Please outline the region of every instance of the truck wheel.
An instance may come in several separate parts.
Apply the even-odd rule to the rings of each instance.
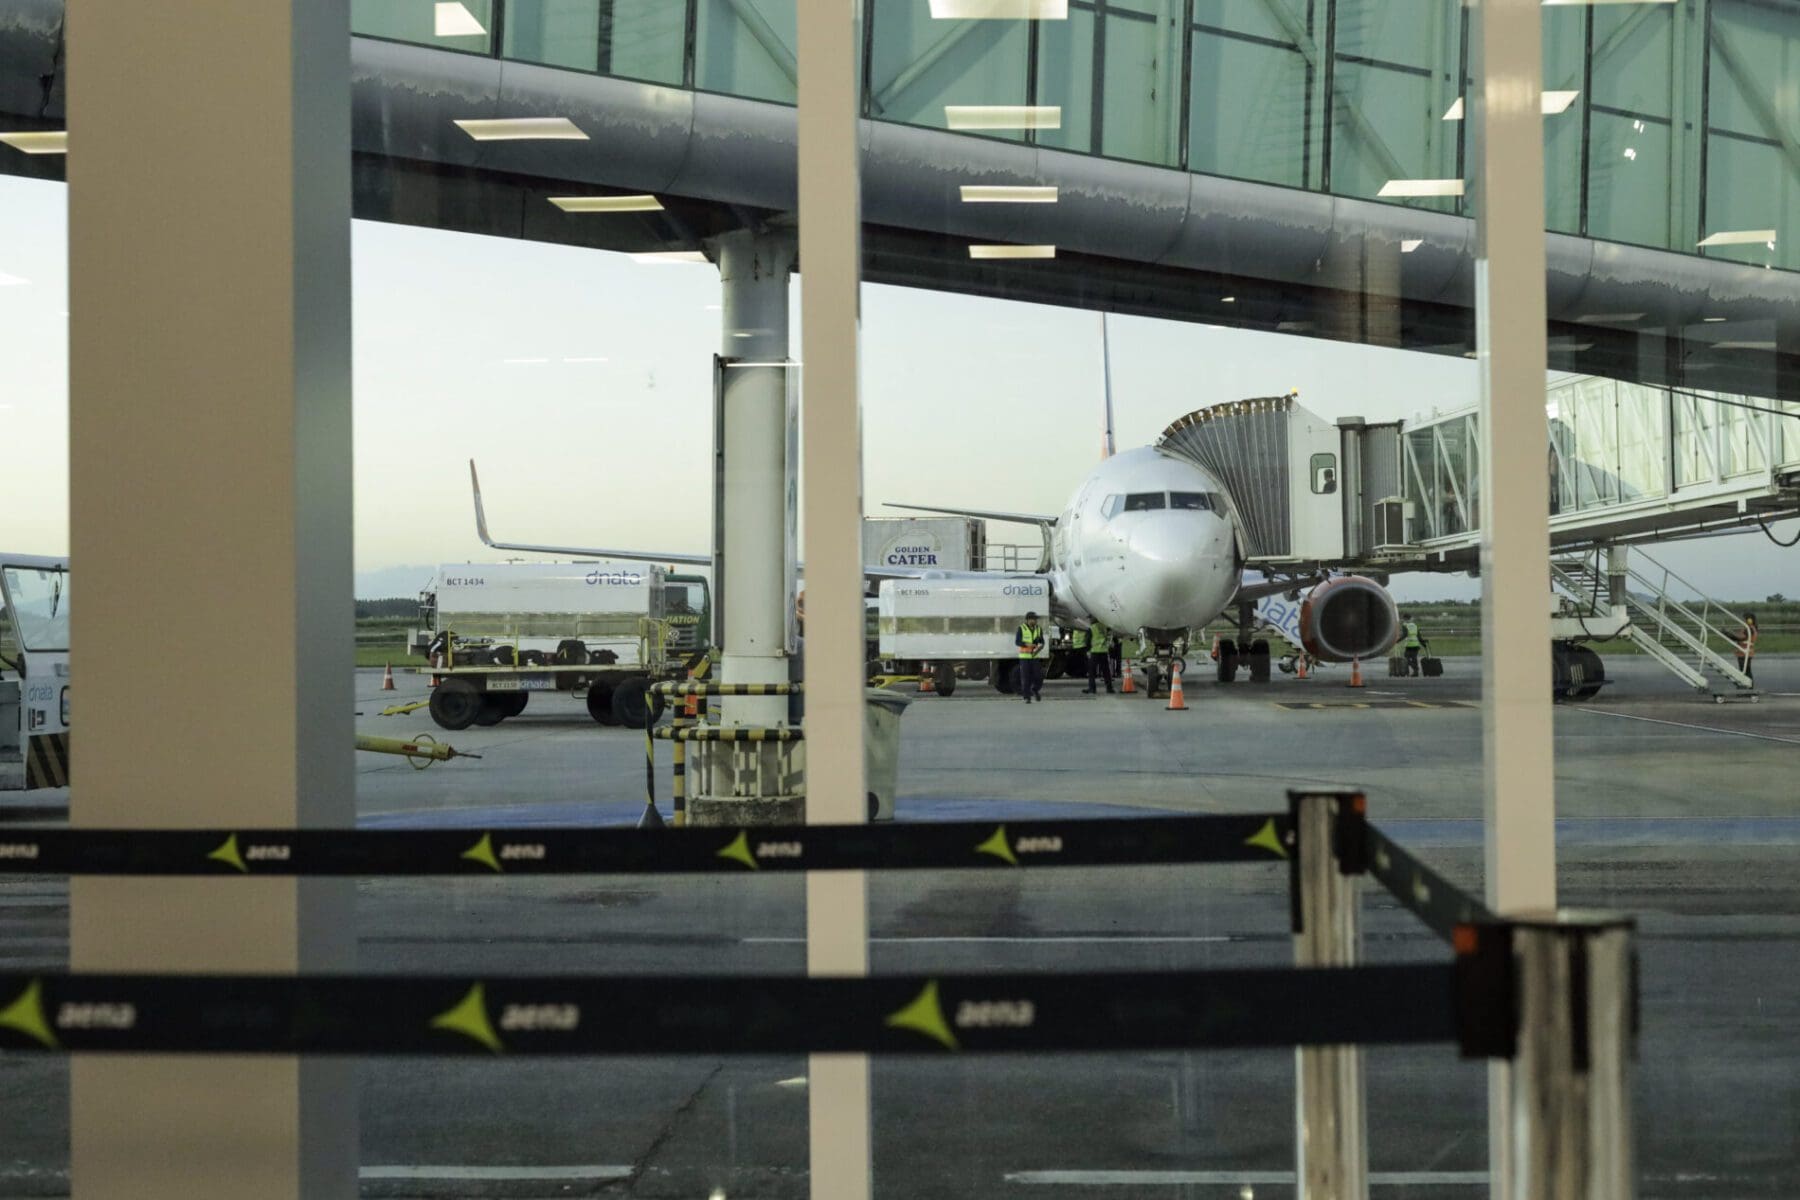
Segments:
[[[453,731],[464,730],[475,722],[483,707],[483,695],[466,679],[451,677],[446,679],[432,692],[429,703],[429,711],[434,721],[442,728]]]
[[[1581,701],[1590,700],[1600,692],[1605,682],[1604,666],[1600,656],[1588,646],[1580,645],[1570,648],[1573,661],[1571,675],[1579,673],[1580,681],[1570,692],[1570,699]]]
[[[507,701],[498,694],[484,694],[481,698],[481,705],[474,719],[474,724],[481,727],[489,727],[497,725],[508,716]]]
[[[939,695],[949,696],[954,693],[957,680],[953,665],[949,663],[938,663],[933,669],[933,683]]]
[[[1018,666],[1015,660],[996,660],[991,663],[990,681],[995,690],[1007,695],[1016,694],[1018,681]]]
[[[612,692],[612,703],[613,713],[619,724],[631,729],[643,729],[654,722],[661,712],[662,704],[660,697],[651,697],[648,692],[650,681],[643,676],[631,676],[619,682]]]
[[[589,685],[586,702],[589,714],[595,721],[603,726],[616,726],[618,722],[613,710],[612,703],[614,688],[610,682],[600,679],[594,679]]]
[[[521,691],[516,693],[503,693],[496,697],[506,718],[519,715],[525,711],[529,700],[529,693]]]
[[[1046,665],[1045,678],[1049,680],[1060,680],[1068,674],[1068,654],[1063,651],[1053,651]]]

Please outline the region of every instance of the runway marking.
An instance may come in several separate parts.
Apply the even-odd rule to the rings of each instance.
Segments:
[[[494,1167],[451,1165],[386,1165],[361,1167],[360,1176],[363,1180],[530,1182],[602,1182],[628,1179],[634,1176],[634,1168],[628,1165],[538,1166]]]
[[[1331,701],[1278,701],[1270,702],[1277,708],[1293,711],[1339,709],[1467,709],[1475,706],[1466,702],[1403,699],[1399,700]]]
[[[1128,935],[1122,936],[1099,935],[1038,936],[875,936],[868,939],[871,944],[1104,944],[1214,944],[1249,940],[1242,935]],[[761,944],[804,945],[807,939],[803,937],[748,937],[740,939],[740,944]]]
[[[1012,1172],[1004,1176],[1004,1182],[1033,1185],[1140,1186],[1195,1184],[1227,1185],[1293,1185],[1296,1179],[1295,1173],[1290,1171],[1117,1170],[1041,1170]],[[1370,1172],[1370,1184],[1389,1186],[1487,1186],[1491,1180],[1487,1171],[1418,1171],[1414,1172]]]
[[[1788,738],[1742,730],[1729,729],[1654,718],[1638,715],[1577,706],[1576,711],[1668,726],[1774,742],[1782,744],[1800,745],[1800,739]]]

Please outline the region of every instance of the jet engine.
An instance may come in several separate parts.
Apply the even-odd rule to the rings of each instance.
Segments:
[[[1331,578],[1311,589],[1303,603],[1300,616],[1300,632],[1305,650],[1317,661],[1343,662],[1355,659],[1370,660],[1384,656],[1397,639],[1401,628],[1396,604],[1383,586],[1360,575]]]

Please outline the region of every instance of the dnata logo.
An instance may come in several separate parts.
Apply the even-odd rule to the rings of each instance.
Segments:
[[[935,545],[921,544],[917,545],[898,545],[891,547],[885,558],[886,565],[895,566],[934,566],[939,564],[939,549]]]
[[[629,571],[616,571],[608,572],[596,570],[587,574],[586,583],[591,586],[635,586],[643,583],[643,577],[640,573]]]
[[[444,586],[448,587],[471,586],[485,586],[485,579],[478,577],[445,577]]]
[[[54,684],[39,684],[26,687],[25,700],[29,703],[47,704],[56,697],[56,690]]]
[[[55,1024],[58,1029],[67,1030],[129,1030],[135,1028],[137,1017],[136,1009],[131,1003],[65,1002],[58,1007]]]
[[[1011,584],[1003,587],[1003,596],[1042,596],[1046,593],[1042,584]]]

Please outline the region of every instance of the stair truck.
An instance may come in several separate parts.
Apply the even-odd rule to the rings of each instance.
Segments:
[[[68,559],[0,553],[0,791],[65,787],[69,784],[70,716],[69,648],[70,610]]]
[[[421,597],[421,627],[411,638],[411,648],[431,661],[423,670],[438,678],[428,708],[435,722],[447,730],[495,725],[524,711],[533,692],[563,692],[585,700],[589,715],[601,725],[643,728],[655,715],[649,684],[667,679],[681,679],[700,666],[709,649],[711,624],[710,589],[702,576],[671,575],[662,567],[598,562],[558,563],[444,564]]]
[[[929,675],[938,695],[952,695],[959,675],[985,677],[996,690],[1010,694],[1017,690],[1018,656],[1015,635],[1027,612],[1036,611],[1049,628],[1049,587],[1042,575],[997,575],[891,580],[880,583],[877,596],[879,665],[890,673]],[[1059,679],[1066,671],[1066,641],[1061,632],[1052,628],[1046,676]]]

